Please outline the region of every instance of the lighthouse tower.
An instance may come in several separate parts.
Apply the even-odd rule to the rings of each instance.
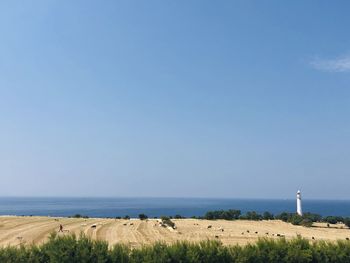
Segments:
[[[297,214],[301,216],[303,215],[302,208],[301,194],[300,189],[297,193]]]

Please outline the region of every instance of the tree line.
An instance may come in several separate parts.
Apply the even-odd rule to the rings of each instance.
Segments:
[[[308,227],[311,227],[314,222],[323,222],[328,224],[333,224],[342,223],[350,228],[350,217],[332,216],[328,216],[324,217],[318,214],[312,213],[305,213],[301,216],[295,213],[285,212],[275,215],[267,211],[261,214],[255,211],[249,211],[244,214],[242,214],[241,210],[230,209],[228,210],[218,210],[210,211],[206,212],[204,216],[192,216],[191,218],[195,219],[218,220],[251,220],[255,221],[264,220],[281,220],[290,223],[294,225],[300,225]],[[170,219],[182,219],[187,218],[178,214],[174,216],[161,216],[162,221],[167,222],[165,223],[173,228],[175,224]],[[147,220],[148,216],[144,214],[140,214],[139,217],[140,220]],[[130,216],[124,216],[123,219],[130,219]],[[122,217],[116,217],[119,219]]]
[[[311,226],[315,222],[324,222],[330,224],[343,223],[350,228],[350,217],[333,216],[329,216],[323,217],[321,215],[312,213],[306,213],[301,216],[295,213],[284,212],[278,215],[274,215],[269,212],[265,212],[261,214],[254,211],[250,211],[242,215],[241,210],[229,209],[231,210],[221,210],[209,211],[202,217],[198,217],[203,219],[212,220],[216,220],[220,219],[227,220],[257,220],[255,221],[264,220],[272,220],[276,219],[291,223],[295,225]]]
[[[267,211],[261,214],[255,211],[249,211],[244,214],[241,213],[241,210],[230,209],[228,210],[218,210],[210,211],[206,212],[204,216],[195,217],[197,216],[190,217],[196,219],[219,220],[219,219],[226,220],[251,220],[255,221],[264,220],[281,220],[285,222],[291,223],[294,225],[300,225],[310,227],[315,222],[323,222],[329,224],[343,223],[350,228],[350,217],[334,216],[328,216],[324,217],[318,214],[312,213],[305,213],[301,216],[295,213],[285,212],[275,215]],[[187,218],[180,215],[175,215],[174,217],[170,216],[161,216],[160,218],[168,225],[173,227],[174,223],[170,219],[180,219]],[[138,216],[140,220],[147,220],[148,216],[142,213]],[[88,216],[84,216],[77,214],[71,217],[78,218],[88,218]],[[130,219],[130,216],[127,215],[123,217],[116,217],[116,219]]]

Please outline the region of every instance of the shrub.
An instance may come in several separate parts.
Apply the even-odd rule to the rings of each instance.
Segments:
[[[266,220],[273,220],[274,219],[274,215],[267,211],[263,213],[263,219]]]
[[[254,211],[249,211],[251,212],[247,212],[244,217],[241,218],[243,219],[250,220],[259,221],[257,220],[262,220],[263,218],[263,216]]]
[[[328,216],[324,218],[323,221],[331,224],[335,224],[337,223],[344,222],[344,218],[339,216]]]
[[[118,244],[109,249],[107,243],[103,241],[93,241],[82,234],[78,239],[75,235],[67,236],[59,236],[53,233],[46,244],[40,246],[0,247],[0,262],[11,263],[61,263],[82,262],[91,263],[95,262],[116,263],[171,262],[224,262],[274,262],[278,263],[297,262],[350,262],[350,242],[345,241],[331,242],[318,241],[310,243],[309,241],[300,237],[292,240],[288,241],[283,238],[277,240],[271,239],[259,239],[256,243],[252,243],[245,246],[224,246],[218,241],[204,241],[199,243],[179,242],[169,245],[162,243],[158,243],[133,249],[126,245]]]
[[[276,219],[279,219],[285,222],[288,222],[294,225],[302,225],[308,227],[312,226],[312,223],[317,221],[321,221],[322,219],[322,217],[316,214],[306,213],[305,215],[301,216],[297,214],[293,213],[288,213],[284,212],[279,215],[276,216]]]
[[[322,221],[322,216],[318,214],[310,213],[306,213],[302,215],[303,219],[306,219],[312,222],[318,222]]]
[[[71,216],[71,218],[90,218],[88,216],[79,214],[74,214],[76,215]]]
[[[144,220],[148,219],[148,216],[142,213],[143,214],[139,214],[139,218],[140,220]]]
[[[224,210],[208,211],[204,216],[205,219],[210,220],[224,219],[225,220],[233,220],[238,219],[241,214],[241,211],[239,210],[235,210],[231,209],[226,211]]]
[[[303,220],[303,217],[297,214],[293,214],[289,219],[288,222],[292,223],[294,225],[300,225]]]
[[[310,219],[304,219],[300,222],[300,226],[301,225],[305,227],[310,227],[314,224],[313,223]]]
[[[161,219],[163,224],[172,228],[176,227],[175,226],[175,223],[173,221],[172,222],[170,218],[166,216],[162,216]]]
[[[277,219],[284,221],[284,222],[288,222],[289,218],[293,215],[290,213],[284,212],[276,216],[276,220]]]
[[[346,226],[350,228],[350,218],[348,217],[346,218],[344,218],[343,222]]]

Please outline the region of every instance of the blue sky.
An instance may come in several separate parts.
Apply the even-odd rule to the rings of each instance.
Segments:
[[[350,168],[350,36],[348,32],[350,22],[349,1],[167,1],[1,1],[0,7],[0,195],[21,196],[151,196],[259,198],[294,198],[296,190],[301,188],[306,198],[349,199]]]

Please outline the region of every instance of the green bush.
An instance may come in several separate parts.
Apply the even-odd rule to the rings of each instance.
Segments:
[[[175,226],[175,223],[172,221],[171,220],[169,217],[165,216],[161,216],[161,219],[163,224],[172,228],[176,227]]]
[[[87,216],[79,214],[74,214],[76,215],[71,216],[71,218],[85,218],[86,219],[90,217]]]
[[[144,220],[148,219],[148,216],[144,214],[139,214],[139,218],[140,220]]]
[[[348,218],[344,218],[343,221],[343,223],[348,227],[350,228],[350,218],[346,217]]]
[[[307,227],[311,227],[313,224],[313,222],[309,219],[303,219],[300,223],[301,226]]]
[[[254,211],[250,211],[248,212],[243,216],[241,216],[241,219],[249,220],[258,221],[263,219],[263,216]]]
[[[263,219],[266,220],[273,220],[274,219],[274,215],[267,211],[263,213]]]
[[[280,214],[275,217],[277,219],[281,220],[285,222],[288,222],[289,218],[291,218],[292,214],[290,213],[284,212]]]
[[[322,216],[318,214],[310,213],[304,213],[302,217],[304,218],[302,219],[306,219],[312,222],[318,222],[322,221]]]
[[[78,263],[82,262],[87,263],[152,263],[201,262],[205,263],[218,262],[242,262],[250,263],[257,262],[261,263],[270,262],[274,263],[305,262],[350,262],[350,241],[327,242],[323,241],[310,242],[306,239],[298,238],[288,241],[283,238],[277,240],[273,239],[259,239],[256,243],[252,243],[245,246],[224,246],[218,241],[205,241],[197,243],[179,242],[169,245],[162,243],[157,243],[153,245],[149,245],[134,249],[126,245],[118,244],[109,249],[107,243],[103,241],[93,241],[83,235],[77,237],[73,235],[69,236],[60,236],[52,234],[48,242],[40,246],[34,246],[6,247],[0,248],[0,263]]]
[[[234,220],[239,218],[241,214],[241,211],[239,210],[235,210],[232,209],[228,210],[224,210],[208,211],[204,216],[205,219],[210,220],[224,219],[225,220]]]
[[[297,214],[293,214],[289,219],[288,222],[292,223],[294,225],[300,225],[302,222],[303,221],[303,217]]]
[[[308,227],[311,227],[314,221],[315,222],[321,221],[323,220],[321,216],[317,214],[307,213],[306,213],[302,216],[299,215],[295,213],[288,213],[284,212],[279,215],[278,214],[275,218],[283,221],[286,222],[292,223],[294,225],[300,225]]]
[[[328,216],[324,218],[323,221],[331,224],[335,224],[337,223],[344,222],[344,218],[340,216]]]

